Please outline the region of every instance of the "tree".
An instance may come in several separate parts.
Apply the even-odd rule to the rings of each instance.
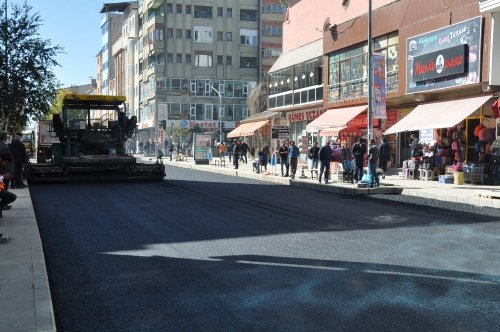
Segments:
[[[267,80],[262,80],[252,91],[247,99],[247,104],[250,116],[255,114],[263,112],[267,110],[267,99],[268,95],[267,88]]]
[[[49,112],[43,115],[42,118],[45,120],[51,120],[53,114],[61,114],[62,112],[63,102],[64,96],[68,93],[70,93],[65,89],[59,89],[56,94],[50,106]]]
[[[59,65],[55,59],[56,55],[62,52],[62,48],[58,46],[52,46],[50,40],[43,40],[39,35],[38,30],[42,21],[39,15],[31,13],[32,8],[26,1],[22,4],[11,4],[8,17],[6,19],[7,4],[0,7],[1,26],[0,31],[0,37],[3,42],[0,47],[0,128],[10,132],[25,126],[29,119],[36,119],[41,118],[50,111],[51,103],[55,96],[59,86],[52,68]]]
[[[279,1],[285,8],[289,7],[290,1],[291,0],[281,0]]]

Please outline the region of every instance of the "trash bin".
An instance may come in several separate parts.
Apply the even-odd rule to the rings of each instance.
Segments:
[[[464,183],[464,173],[462,172],[454,172],[454,184],[457,185],[463,185]]]

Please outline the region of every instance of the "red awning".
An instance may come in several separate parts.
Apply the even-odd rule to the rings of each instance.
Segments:
[[[359,114],[367,110],[367,105],[357,106],[344,108],[332,109],[329,110],[324,113],[307,125],[306,129],[309,131],[318,131],[322,129],[331,128],[338,128],[346,126],[348,122]]]

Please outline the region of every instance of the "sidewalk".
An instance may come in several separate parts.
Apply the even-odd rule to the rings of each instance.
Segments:
[[[253,160],[248,159],[248,164],[241,164],[237,171],[226,157],[225,166],[205,165],[194,164],[193,158],[188,157],[187,161],[169,161],[167,157],[163,159],[165,164],[179,167],[190,168],[228,175],[249,178],[283,184],[348,195],[396,194],[462,204],[480,207],[500,208],[500,187],[483,185],[463,184],[465,185],[443,184],[433,181],[425,181],[404,179],[396,175],[389,175],[381,180],[381,186],[377,188],[357,188],[355,184],[333,182],[326,184],[321,184],[315,179],[311,179],[311,170],[305,170],[303,179],[300,165],[294,180],[287,177],[281,177],[280,164],[274,169],[268,165],[269,174],[258,174],[253,172],[252,165]],[[143,161],[148,162],[155,161],[155,159],[142,157]]]
[[[29,191],[28,189],[11,189],[18,196],[11,209],[3,212],[3,218],[0,218],[0,261],[0,331],[56,331],[54,316],[43,250]]]

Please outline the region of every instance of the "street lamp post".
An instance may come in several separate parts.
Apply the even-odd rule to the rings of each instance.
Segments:
[[[219,143],[223,142],[222,141],[222,105],[221,96],[220,92],[217,89],[216,90],[212,84],[211,87],[218,95],[219,99],[219,107],[218,111],[219,121]]]

